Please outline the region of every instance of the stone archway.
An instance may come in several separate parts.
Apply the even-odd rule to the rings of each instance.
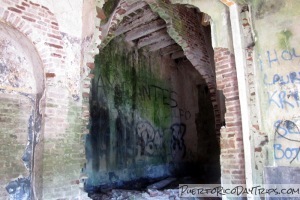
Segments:
[[[2,149],[4,157],[1,159],[4,163],[0,170],[1,176],[1,189],[0,193],[2,197],[9,197],[15,199],[41,197],[41,191],[42,183],[40,178],[42,169],[41,168],[42,164],[41,157],[43,149],[42,142],[43,134],[42,117],[43,109],[40,104],[44,91],[44,76],[41,59],[34,47],[27,37],[14,28],[4,23],[0,23],[0,43],[1,47],[0,54],[0,67],[1,73],[0,77],[1,125],[1,134]]]

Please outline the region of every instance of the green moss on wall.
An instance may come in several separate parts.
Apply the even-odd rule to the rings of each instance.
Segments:
[[[284,7],[286,3],[285,1],[277,0],[272,1],[264,0],[236,0],[237,3],[242,4],[242,5],[247,4],[252,6],[252,10],[254,13],[256,18],[262,18],[266,15],[277,12]]]
[[[287,50],[285,49],[289,50],[291,48],[290,44],[290,40],[293,35],[291,31],[289,30],[285,30],[281,31],[278,35],[278,46],[283,50]]]
[[[115,39],[99,53],[95,60],[96,66],[94,84],[101,88],[99,91],[93,91],[99,96],[96,98],[102,99],[107,103],[109,108],[119,110],[125,113],[137,112],[142,117],[154,123],[158,127],[167,127],[170,123],[170,118],[165,116],[170,116],[171,108],[167,104],[165,95],[169,95],[170,90],[167,82],[161,79],[158,74],[155,73],[154,68],[159,69],[159,63],[154,63],[155,58],[146,57],[139,51],[135,52],[125,48],[119,48],[126,45],[119,40]],[[151,66],[152,64],[157,66]]]
[[[119,0],[106,0],[104,6],[103,4],[103,8],[102,8],[105,14],[106,17],[107,15],[106,19],[101,21],[101,23],[106,23],[110,16],[113,12],[114,10],[117,6],[119,2]]]
[[[93,178],[88,179],[88,185],[98,185],[103,183],[108,184],[111,180],[120,179],[123,181],[145,177],[145,166],[150,167],[167,164],[171,159],[170,147],[171,133],[164,133],[171,125],[171,114],[172,104],[175,104],[171,96],[173,92],[171,89],[167,80],[161,76],[160,72],[162,67],[157,56],[149,55],[145,56],[142,51],[136,49],[128,48],[121,37],[113,39],[95,58],[95,68],[93,72],[96,75],[92,82],[90,106],[91,118],[90,133],[87,137],[86,143],[87,157],[88,162],[87,166],[88,175]],[[119,171],[127,169],[129,173],[122,173],[122,178]],[[130,171],[134,171],[134,173],[130,175]]]

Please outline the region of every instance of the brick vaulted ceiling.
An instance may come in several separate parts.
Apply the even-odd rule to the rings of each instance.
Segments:
[[[131,43],[139,49],[152,52],[157,51],[163,56],[169,56],[173,59],[177,59],[185,57],[184,53],[182,49],[169,35],[167,31],[167,25],[164,20],[160,18],[158,14],[152,11],[149,5],[145,2],[141,1],[131,4],[126,11],[122,20],[118,26],[113,32],[114,38],[123,34],[126,42]],[[107,24],[101,26],[101,30],[107,28]]]

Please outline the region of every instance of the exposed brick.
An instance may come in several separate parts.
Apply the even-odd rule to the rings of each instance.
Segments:
[[[23,10],[27,9],[23,6],[16,5],[16,7],[22,10]]]
[[[60,41],[61,37],[60,35],[56,35],[48,33],[47,35],[50,37],[57,39],[59,39]]]
[[[51,78],[55,77],[55,73],[46,73],[46,78]]]
[[[42,8],[49,11],[50,10],[46,7],[45,6],[41,6]]]
[[[18,13],[22,13],[22,11],[18,9],[13,7],[9,7],[8,10]]]
[[[31,18],[26,16],[22,16],[22,18],[28,21],[32,22],[36,22],[36,19]]]
[[[40,4],[34,3],[32,1],[29,2],[31,5],[38,6],[39,8]]]
[[[56,26],[58,26],[58,23],[56,22],[52,22],[50,23]]]
[[[95,64],[93,63],[87,63],[87,65],[90,69],[94,69],[95,68]]]
[[[51,53],[51,56],[59,58],[61,58],[63,57],[59,54],[55,53]]]
[[[24,6],[29,7],[30,5],[24,2],[22,2],[21,5]]]
[[[63,47],[63,46],[51,43],[45,42],[45,45],[47,45],[51,47],[57,48],[58,49],[62,49]]]

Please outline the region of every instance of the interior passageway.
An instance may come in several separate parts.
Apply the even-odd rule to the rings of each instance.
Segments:
[[[117,188],[135,190],[144,190],[152,184],[165,179],[165,183],[158,189],[177,188],[179,183],[220,183],[220,163],[219,159],[220,151],[216,129],[215,112],[211,101],[212,97],[206,81],[186,56],[182,47],[169,35],[167,23],[145,2],[139,1],[131,5],[126,12],[121,22],[112,33],[106,33],[114,37],[105,39],[95,60],[94,78],[92,84],[90,106],[91,113],[90,122],[90,132],[86,140],[86,155],[88,161],[85,170],[89,177],[86,182],[85,190],[96,199],[96,193],[107,192],[107,189]],[[210,38],[210,26],[206,21],[206,27],[202,26],[204,37],[210,46],[201,46],[200,49],[206,49],[208,63],[213,56]],[[198,15],[199,19],[205,15],[196,9],[183,7],[189,12]],[[110,18],[102,25],[103,29],[109,29]],[[205,66],[214,72],[214,64]]]

